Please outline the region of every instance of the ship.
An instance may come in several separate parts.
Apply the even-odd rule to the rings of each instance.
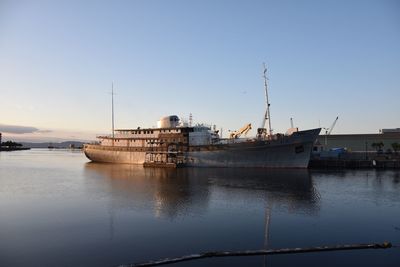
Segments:
[[[157,127],[148,128],[124,129],[114,130],[114,120],[112,124],[112,134],[99,136],[97,142],[92,144],[85,144],[83,150],[88,159],[94,162],[136,164],[146,167],[251,167],[274,168],[308,168],[311,152],[321,129],[319,128],[300,131],[292,126],[285,134],[273,134],[271,126],[266,73],[266,68],[264,68],[264,76],[266,100],[266,110],[262,125],[264,127],[258,128],[256,136],[252,138],[243,138],[251,129],[251,124],[247,124],[239,130],[231,132],[228,138],[222,138],[222,133],[214,127],[202,124],[192,125],[191,118],[188,124],[175,115],[163,116],[157,123]],[[264,126],[268,120],[268,129]]]
[[[289,135],[277,134],[264,138],[261,134],[254,138],[220,138],[219,133],[206,126],[194,126],[194,127],[175,125],[175,120],[180,121],[177,115],[163,117],[161,121],[172,120],[169,125],[162,124],[161,128],[131,129],[115,130],[115,136],[99,136],[98,144],[84,144],[84,153],[91,161],[98,162],[140,164],[146,167],[177,167],[181,166],[196,167],[256,167],[279,168],[307,168],[314,143],[321,129],[314,129],[294,132]]]

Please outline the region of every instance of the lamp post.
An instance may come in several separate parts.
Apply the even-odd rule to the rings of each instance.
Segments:
[[[367,161],[368,159],[368,143],[369,142],[365,141],[365,155]]]

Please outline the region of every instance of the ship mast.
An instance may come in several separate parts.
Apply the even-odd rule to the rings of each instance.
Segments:
[[[111,93],[112,99],[111,98],[112,102],[111,100],[112,104],[111,102],[112,106],[111,104],[112,108],[112,144],[114,147],[114,97],[113,82],[112,83],[112,91]]]
[[[267,73],[267,69],[265,63],[263,63],[264,70],[263,71],[264,85],[265,89],[266,103],[266,110],[265,115],[263,119],[262,128],[265,128],[266,121],[268,120],[268,132],[269,136],[272,136],[271,118],[270,115],[270,105],[268,95],[268,86],[267,81],[268,79],[266,73]]]

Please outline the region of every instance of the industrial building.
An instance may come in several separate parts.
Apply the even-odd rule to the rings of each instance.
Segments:
[[[374,134],[325,134],[319,136],[315,144],[314,151],[325,151],[336,148],[346,148],[350,152],[362,152],[369,151],[371,152],[376,151],[376,147],[372,147],[374,143],[381,143],[384,145],[380,148],[383,152],[387,152],[388,150],[393,151],[392,144],[396,143],[400,144],[400,127],[395,129],[384,129],[380,130],[380,133]]]

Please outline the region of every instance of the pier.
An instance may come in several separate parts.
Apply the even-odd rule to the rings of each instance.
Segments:
[[[339,152],[334,151],[330,151],[324,154],[322,153],[313,153],[310,160],[309,164],[309,168],[344,168],[355,169],[364,168],[387,169],[400,169],[400,153],[396,152],[387,153],[375,152],[368,152],[364,151],[356,152],[349,152],[344,150],[340,150]]]
[[[319,168],[339,168],[360,169],[364,168],[387,169],[400,169],[400,160],[369,160],[335,159],[311,159],[309,164],[309,168],[313,169],[314,168],[318,169]]]

